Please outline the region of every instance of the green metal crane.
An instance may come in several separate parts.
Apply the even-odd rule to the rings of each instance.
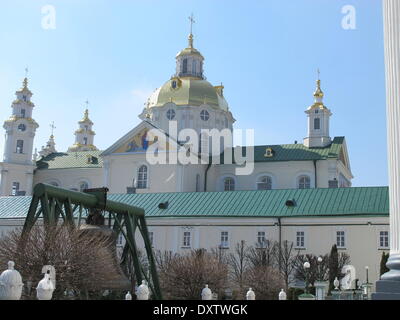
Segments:
[[[82,216],[84,210],[88,211],[93,210],[102,211],[105,218],[108,218],[108,226],[113,229],[117,236],[121,233],[125,239],[125,246],[122,253],[121,260],[122,263],[131,260],[133,264],[137,284],[141,284],[145,278],[152,292],[155,299],[162,299],[155,261],[148,233],[145,217],[145,213],[143,209],[115,201],[107,200],[107,188],[89,189],[79,192],[65,189],[46,184],[40,183],[35,186],[29,210],[23,228],[22,234],[28,233],[41,216],[45,225],[57,225],[62,218],[64,224],[68,225],[73,228],[81,224]],[[138,257],[138,251],[136,243],[135,235],[138,229],[143,239],[149,266],[149,274],[146,273]]]

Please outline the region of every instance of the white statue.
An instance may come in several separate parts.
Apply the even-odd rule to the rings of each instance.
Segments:
[[[0,300],[20,300],[22,293],[23,284],[21,275],[18,271],[14,269],[15,262],[9,260],[8,265],[8,269],[3,272],[0,276]]]
[[[335,279],[333,283],[335,288],[335,290],[339,290],[339,287],[340,283],[337,277],[335,277]]]
[[[343,290],[349,290],[353,289],[353,282],[355,281],[356,277],[356,271],[353,265],[346,265],[342,268],[341,272],[346,275],[342,278],[341,282],[341,286]]]
[[[208,288],[208,284],[206,284],[202,291],[201,296],[202,296],[202,300],[212,300],[212,291]]]
[[[37,291],[37,298],[40,300],[51,300],[54,289],[55,289],[50,277],[50,270],[48,270],[45,274],[44,279],[40,280],[36,289]]]
[[[249,289],[246,295],[246,300],[255,300],[255,294],[253,290],[251,289],[253,288],[249,288]]]
[[[129,290],[128,292],[125,296],[125,300],[132,300],[132,296]]]
[[[49,270],[50,279],[53,284],[54,290],[56,287],[56,274],[55,267],[51,265],[46,265],[44,266],[43,266],[41,271],[43,275],[44,274],[48,273]]]
[[[137,300],[149,300],[149,298],[150,292],[145,280],[142,280],[142,284],[138,287],[136,292],[137,298]]]
[[[284,290],[285,289],[281,289],[281,290],[279,294],[279,300],[287,300],[287,295]]]

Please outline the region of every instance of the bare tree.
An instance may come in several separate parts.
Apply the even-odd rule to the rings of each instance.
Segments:
[[[262,245],[256,247],[250,246],[248,250],[247,258],[251,266],[251,267],[266,266],[270,266],[272,267],[276,265],[275,256],[276,244],[270,240],[266,240]]]
[[[239,292],[243,292],[244,286],[244,275],[249,266],[248,260],[247,255],[248,257],[248,248],[244,240],[239,243],[237,243],[232,253],[229,254],[228,260],[230,279],[233,286],[237,285]]]
[[[318,256],[311,254],[304,255],[299,255],[295,262],[294,271],[294,275],[296,279],[304,281],[307,279],[310,285],[313,286],[315,281],[320,281],[320,280],[324,281],[328,280],[329,259],[327,255],[323,256],[321,262],[318,262]],[[307,270],[305,270],[304,265],[305,261],[310,263],[310,268]]]
[[[278,299],[279,291],[284,285],[283,279],[279,270],[274,268],[270,266],[257,266],[248,269],[245,273],[245,281],[247,285],[255,291],[257,300],[274,300]]]
[[[168,264],[164,264],[165,268],[160,270],[160,281],[165,297],[171,299],[200,299],[201,291],[207,283],[213,292],[221,293],[227,281],[227,265],[219,262],[217,258],[212,253],[208,253],[203,249],[199,250],[193,250],[187,254],[183,255],[175,255]]]
[[[276,250],[274,251],[275,255],[275,260],[279,262],[279,268],[285,283],[286,292],[288,290],[291,280],[296,265],[296,261],[298,258],[300,250],[295,251],[293,242],[290,242],[286,240],[279,245],[279,243],[276,244]]]
[[[66,290],[74,293],[76,297],[84,298],[89,291],[102,291],[105,284],[113,284],[121,280],[121,274],[114,256],[110,248],[110,238],[99,234],[93,235],[70,229],[63,226],[46,228],[38,226],[34,226],[29,233],[21,238],[21,230],[13,230],[0,240],[0,265],[5,266],[8,260],[13,260],[25,281],[30,280],[35,285],[44,277],[41,273],[43,265],[53,265],[56,270],[56,289],[53,295],[55,298],[62,299]],[[26,300],[32,298],[35,293],[33,289],[31,295],[25,296]]]
[[[228,249],[221,246],[216,246],[218,247],[211,248],[211,252],[212,256],[213,256],[221,263],[222,263],[226,264],[228,260],[227,250]]]
[[[173,260],[177,255],[177,254],[170,251],[164,250],[166,251],[157,250],[155,253],[155,259],[157,266],[158,269],[162,271],[167,269]]]

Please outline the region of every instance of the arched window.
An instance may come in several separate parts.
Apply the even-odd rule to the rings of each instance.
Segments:
[[[229,177],[228,177],[224,179],[224,191],[234,191],[235,189],[235,182],[233,178]]]
[[[309,189],[310,187],[310,177],[306,176],[300,176],[298,179],[298,188],[301,189]]]
[[[196,176],[196,192],[199,192],[200,190],[200,176],[198,173]]]
[[[17,140],[16,151],[16,153],[18,153],[22,154],[23,152],[23,147],[24,141],[22,140]]]
[[[187,73],[187,68],[188,62],[186,58],[184,60],[183,58],[182,72],[183,74]]]
[[[320,118],[314,118],[314,128],[315,130],[319,130],[320,128]]]
[[[166,115],[169,120],[173,120],[175,117],[175,110],[171,109],[169,109],[166,114]]]
[[[82,192],[86,189],[90,188],[89,187],[87,182],[83,181],[82,180],[79,184],[79,191]]]
[[[142,165],[139,169],[138,171],[137,188],[138,189],[143,189],[147,188],[148,170],[146,165]]]
[[[271,177],[267,176],[263,176],[259,178],[257,182],[257,190],[268,190],[272,189],[272,181]]]

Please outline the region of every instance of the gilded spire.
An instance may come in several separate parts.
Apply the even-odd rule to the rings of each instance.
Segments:
[[[316,83],[316,89],[314,93],[315,101],[316,102],[322,102],[322,99],[324,95],[323,91],[321,89],[320,71],[319,69],[318,69],[317,71],[318,75]]]
[[[28,80],[26,76],[23,81],[23,89],[28,89]]]
[[[86,109],[84,113],[84,116],[82,120],[84,121],[88,121],[89,119],[89,115],[88,117],[89,113],[88,109]]]
[[[195,23],[194,17],[193,14],[193,12],[189,18],[188,16],[188,18],[190,22],[190,33],[188,39],[188,44],[189,48],[193,48],[193,36],[192,31],[193,23]]]

